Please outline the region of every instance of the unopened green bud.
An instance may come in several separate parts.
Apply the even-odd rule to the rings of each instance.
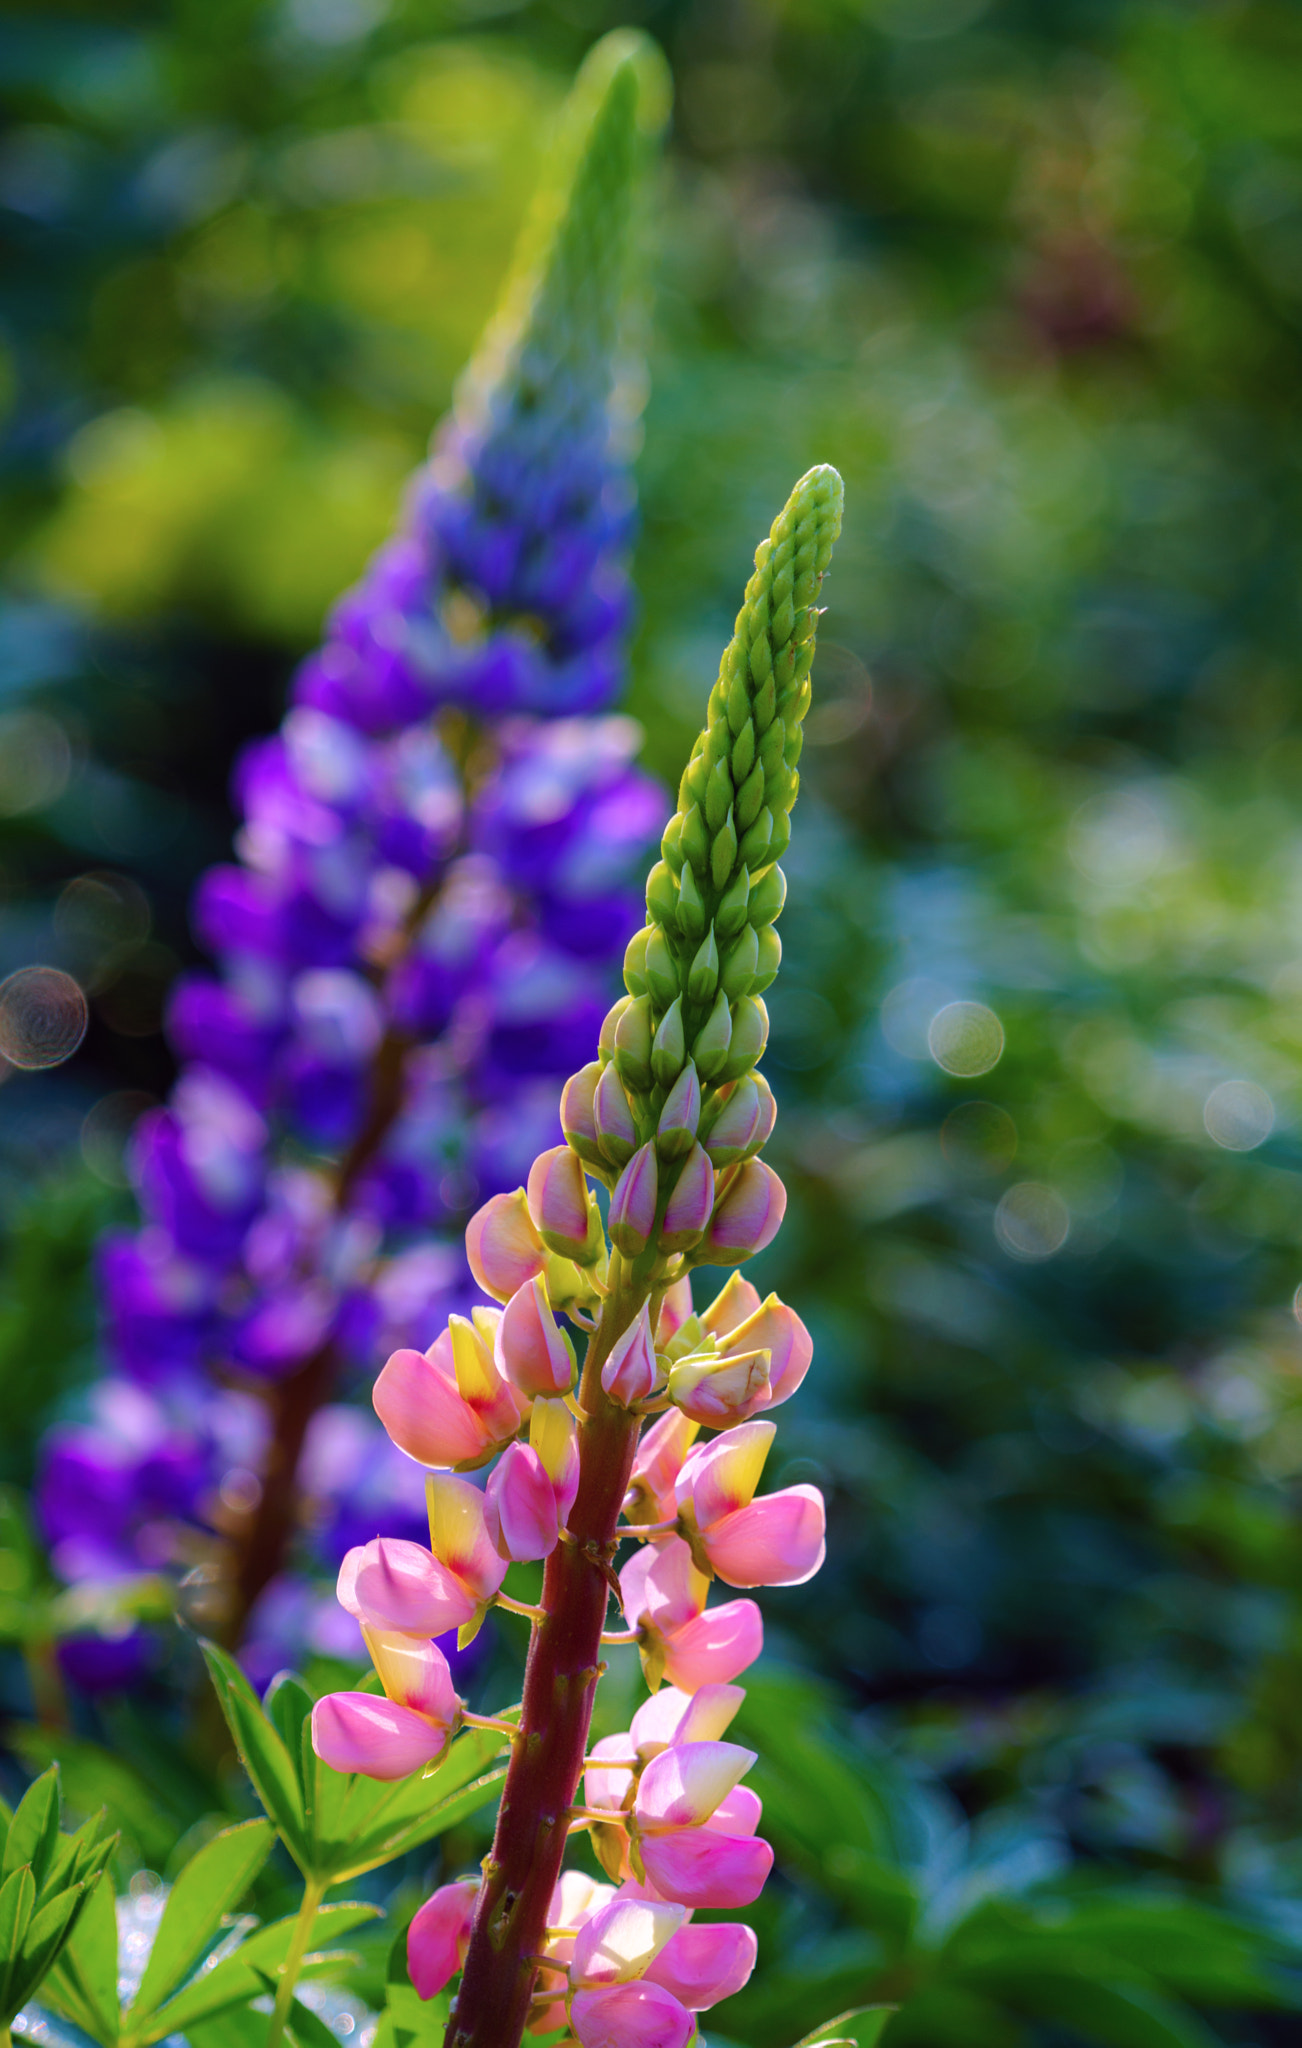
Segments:
[[[773,834],[773,820],[771,812],[766,806],[743,834],[738,847],[738,857],[752,875],[767,865],[772,856],[770,850]]]
[[[681,868],[683,859],[681,842],[683,823],[681,816],[676,813],[669,821],[662,836],[661,847],[662,858],[676,875]]]
[[[606,1014],[600,1027],[598,1043],[600,1053],[607,1058],[611,1057],[614,1050],[616,1030],[621,1017],[635,999],[627,994],[615,1002]]]
[[[779,860],[789,844],[791,832],[789,810],[785,809],[774,815],[768,850],[767,858],[773,861]],[[798,777],[792,777],[793,787],[790,801],[794,804],[796,791],[798,787]]]
[[[662,1086],[670,1087],[682,1070],[686,1054],[681,998],[676,996],[656,1031],[651,1050],[650,1063],[655,1080]]]
[[[723,991],[719,991],[709,1017],[697,1036],[692,1050],[697,1069],[703,1079],[710,1080],[718,1074],[727,1059],[732,1030],[732,1021],[728,1000]]]
[[[715,1077],[721,1080],[738,1079],[760,1060],[767,1042],[769,1023],[766,1007],[759,998],[743,997],[732,1008],[732,1027],[726,1059]]]
[[[748,992],[752,996],[759,996],[772,984],[779,970],[782,954],[782,943],[773,926],[767,924],[756,933],[758,959]]]
[[[687,993],[693,1003],[702,1006],[712,1001],[719,983],[719,956],[713,928],[706,933],[693,959],[687,978]]]
[[[701,1090],[694,1062],[688,1061],[670,1090],[659,1118],[656,1137],[657,1152],[667,1161],[687,1154],[695,1141],[701,1112]]]
[[[751,923],[757,926],[773,923],[781,913],[786,898],[786,881],[782,869],[775,864],[751,882],[747,915]]]
[[[664,1009],[673,1001],[679,992],[679,974],[672,952],[664,935],[658,926],[648,928],[644,959],[644,973],[648,990],[657,1008]]]
[[[623,971],[626,987],[633,996],[645,995],[648,986],[645,971],[645,958],[649,933],[645,928],[633,935],[628,944],[624,958]]]
[[[711,879],[716,891],[721,891],[726,887],[733,872],[737,853],[737,837],[731,810],[716,835],[711,849],[710,864]]]
[[[706,791],[705,820],[711,834],[717,833],[730,812],[733,790],[727,759],[723,758],[717,761],[712,769]]]
[[[703,901],[691,865],[685,864],[681,875],[677,909],[679,927],[688,938],[700,938],[705,930],[707,921]]]
[[[758,963],[759,945],[755,929],[749,925],[744,925],[740,935],[729,948],[721,970],[720,984],[731,1001],[751,993],[751,984]]]
[[[616,1023],[612,1057],[621,1079],[627,1087],[639,1092],[644,1091],[651,1083],[651,1052],[653,1016],[650,998],[644,995],[629,1001]]]
[[[757,747],[754,724],[746,704],[744,722],[740,727],[731,752],[731,768],[734,786],[740,788],[745,784],[755,762]]]
[[[647,907],[649,916],[656,924],[669,931],[677,930],[679,893],[675,874],[666,861],[662,860],[651,869],[647,884]]]
[[[737,931],[746,919],[750,886],[747,869],[740,867],[721,900],[713,922],[718,935],[725,938]]]
[[[704,873],[708,862],[710,839],[705,820],[698,805],[693,804],[687,813],[682,825],[681,846],[683,855],[699,873]]]

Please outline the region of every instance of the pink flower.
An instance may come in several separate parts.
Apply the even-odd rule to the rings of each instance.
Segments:
[[[722,1168],[760,1149],[771,1133],[776,1117],[776,1104],[766,1082],[757,1074],[749,1074],[739,1081],[707,1133],[705,1142],[715,1167]]]
[[[736,1923],[717,1923],[710,1925],[687,1925],[679,1928],[647,1967],[643,1981],[661,1986],[692,2012],[703,2010],[738,1992],[750,1979],[757,1957],[757,1940],[752,1928]]]
[[[695,1548],[717,1575],[733,1586],[804,1584],[819,1569],[825,1555],[825,1512],[821,1494],[813,1486],[799,1485],[757,1501],[753,1498],[776,1427],[770,1421],[752,1421],[732,1429],[688,1454],[675,1487],[680,1514],[692,1530]]]
[[[732,1680],[756,1660],[762,1649],[762,1620],[754,1601],[734,1601],[706,1611],[707,1579],[694,1565],[688,1545],[678,1537],[661,1545],[644,1545],[627,1561],[620,1576],[621,1600],[629,1625],[642,1631],[641,1655],[649,1683],[656,1684],[662,1676],[686,1694]]]
[[[535,1159],[528,1176],[527,1195],[529,1214],[542,1240],[552,1251],[571,1259],[587,1262],[592,1254],[589,1196],[582,1163],[572,1149],[564,1145],[545,1151]]]
[[[770,1404],[770,1352],[766,1349],[756,1349],[718,1357],[690,1355],[671,1366],[667,1390],[671,1401],[692,1421],[717,1429],[725,1429]]]
[[[517,1561],[539,1560],[551,1554],[577,1495],[579,1468],[576,1421],[563,1401],[535,1401],[531,1417],[529,1445],[511,1444],[489,1479],[485,1497],[486,1526],[500,1554]]]
[[[737,1264],[766,1247],[778,1233],[786,1208],[786,1191],[777,1174],[763,1160],[751,1159],[741,1164],[714,1211],[703,1247],[712,1263]]]
[[[497,1328],[493,1350],[497,1367],[519,1392],[530,1398],[563,1395],[571,1389],[576,1371],[573,1350],[553,1317],[543,1281],[536,1277],[526,1282],[508,1301]]]
[[[531,1278],[543,1271],[547,1256],[530,1217],[523,1188],[510,1193],[495,1195],[475,1213],[466,1229],[465,1240],[468,1263],[480,1289],[503,1303]]]
[[[630,1725],[629,1736],[636,1754],[649,1760],[671,1744],[718,1741],[731,1723],[746,1697],[742,1687],[725,1683],[711,1683],[691,1695],[673,1685],[663,1686],[637,1709]]]
[[[755,1760],[754,1753],[728,1742],[704,1741],[669,1745],[648,1764],[640,1779],[633,1809],[633,1829],[639,1858],[648,1883],[661,1895],[691,1908],[747,1905],[757,1897],[774,1859],[769,1845],[753,1837],[759,1802],[741,1809],[736,1820],[722,1811],[727,1800],[736,1800],[739,1779]]]
[[[471,1620],[478,1604],[453,1574],[420,1545],[403,1539],[376,1538],[370,1544],[353,1548],[345,1556],[338,1575],[337,1596],[343,1608],[364,1624],[428,1639]]]
[[[455,1693],[446,1659],[432,1642],[420,1643],[405,1635],[366,1628],[367,1643],[385,1689],[385,1698],[354,1691],[328,1695],[315,1704],[311,1720],[313,1747],[318,1757],[333,1769],[384,1781],[399,1780],[440,1757],[460,1717],[461,1704]]]
[[[661,1986],[645,1982],[634,1982],[576,1992],[570,2004],[570,2023],[581,2048],[686,2048],[696,2028],[692,2016],[679,2000]]]
[[[700,1145],[695,1143],[684,1161],[667,1204],[659,1241],[664,1251],[683,1251],[697,1244],[710,1221],[715,1195],[714,1171],[709,1159]]]
[[[615,1897],[615,1886],[602,1883],[577,1870],[571,1869],[563,1872],[553,1891],[549,1914],[550,1924],[565,1929],[580,1928],[584,1922]],[[538,2006],[527,2024],[527,2031],[536,2034],[549,2033],[566,2025],[565,1999],[569,1981],[559,1968],[554,1970],[545,1967],[540,1970],[534,1998],[553,1991],[556,1995],[550,2004]],[[559,1965],[568,1965],[573,1955],[575,1935],[549,1934],[544,1952]]]
[[[464,1964],[480,1881],[469,1877],[441,1887],[418,1909],[409,1926],[407,1940],[408,1971],[413,1985],[422,2001],[437,1995]]]
[[[745,1320],[733,1326],[720,1340],[720,1358],[727,1360],[758,1350],[769,1352],[769,1391],[766,1406],[771,1407],[787,1400],[798,1388],[805,1377],[812,1359],[812,1340],[800,1317],[771,1293]]]
[[[623,1507],[625,1518],[630,1521],[654,1523],[673,1519],[677,1513],[674,1485],[683,1462],[698,1432],[699,1425],[674,1408],[658,1419],[644,1434],[639,1443]],[[663,1331],[664,1314],[662,1309],[661,1326]]]
[[[528,1404],[497,1371],[492,1348],[500,1311],[477,1310],[475,1323],[457,1316],[425,1354],[403,1348],[392,1355],[379,1375],[372,1397],[376,1412],[396,1446],[423,1465],[467,1470],[486,1462],[502,1444],[514,1437]]]
[[[470,1482],[445,1473],[433,1473],[426,1480],[426,1494],[433,1554],[480,1608],[492,1601],[507,1571],[487,1525],[484,1493]]]
[[[647,1306],[644,1302],[637,1318],[619,1338],[604,1363],[601,1375],[602,1387],[611,1400],[627,1408],[647,1398],[656,1386],[658,1374]]]
[[[623,1170],[612,1194],[608,1223],[611,1240],[626,1257],[635,1258],[644,1250],[654,1228],[658,1189],[658,1169],[654,1145],[647,1143],[638,1149]]]

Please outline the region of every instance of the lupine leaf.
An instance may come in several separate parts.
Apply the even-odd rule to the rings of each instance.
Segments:
[[[892,2004],[857,2008],[841,2013],[803,2038],[795,2048],[872,2048],[878,2041],[889,2019],[898,2008]]]
[[[311,1854],[297,1770],[278,1731],[270,1723],[247,1680],[231,1657],[207,1640],[201,1646],[220,1703],[242,1761],[268,1815],[306,1877],[319,1874],[311,1868]]]
[[[503,1738],[493,1731],[467,1730],[434,1769],[391,1785],[336,1773],[316,1759],[315,1806],[311,1826],[313,1850],[321,1870],[337,1882],[359,1876],[445,1831],[494,1797],[504,1777],[505,1767],[486,1772],[484,1767],[504,1746]]]
[[[263,1993],[267,1976],[274,1977],[288,1952],[296,1924],[296,1916],[289,1916],[256,1931],[230,1956],[198,1976],[124,2038],[124,2048],[140,2048],[171,2033],[180,2032]],[[380,1909],[368,1904],[341,1903],[320,1908],[313,1925],[312,1941],[333,1941],[380,1915]],[[303,1969],[308,1973],[324,1959],[315,1949],[306,1959]]]
[[[310,1777],[305,1777],[301,1762],[305,1724],[309,1721],[313,1705],[312,1695],[294,1674],[283,1671],[274,1678],[264,1697],[263,1706],[265,1714],[282,1738],[286,1751],[294,1763],[305,1810],[310,1804]]]
[[[386,1978],[386,2022],[389,2029],[390,2048],[440,2048],[448,2020],[449,1998],[444,1994],[422,2001],[411,1982],[407,1960],[407,1932],[405,1928],[396,1938],[390,1950]],[[382,2025],[376,2048],[385,2037]]]
[[[297,2048],[338,2048],[338,2038],[318,2015],[296,1998],[291,2005],[289,2025],[290,2034]]]
[[[44,1883],[58,1830],[60,1802],[57,1765],[53,1765],[28,1788],[9,1825],[0,1874],[6,1877],[15,1869],[25,1864],[30,1865],[38,1888]]]
[[[118,1967],[118,1934],[114,1896],[111,1884],[97,1883],[88,1897],[68,1941],[43,1988],[43,1998],[99,2042],[111,2045],[119,2039],[120,2011],[117,1989]]]
[[[138,2025],[173,1993],[200,1961],[224,1915],[236,1905],[268,1857],[275,1836],[270,1821],[256,1820],[219,1832],[192,1857],[173,1884],[142,1980],[127,2015],[127,2024]]]
[[[21,2001],[15,2000],[12,2009],[10,2003],[10,1985],[17,1979],[21,1955],[36,1899],[36,1885],[29,1866],[25,1866],[11,1872],[0,1889],[0,2024]]]

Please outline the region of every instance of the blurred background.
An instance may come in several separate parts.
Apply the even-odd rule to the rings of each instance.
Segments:
[[[804,467],[832,460],[846,477],[847,531],[828,584],[767,1067],[782,1111],[771,1153],[793,1192],[787,1227],[763,1274],[810,1322],[817,1364],[779,1439],[783,1481],[816,1479],[832,1502],[831,1563],[811,1587],[767,1596],[768,1637],[802,1726],[814,1709],[976,1830],[992,1815],[1040,1874],[1063,1867],[1285,1903],[1300,1890],[1301,1493],[1302,728],[1299,724],[1302,298],[1302,14],[1284,1],[681,0],[613,9],[596,0],[175,0],[168,7],[87,2],[0,16],[0,230],[6,286],[0,336],[0,976],[38,961],[73,973],[89,996],[89,1031],[74,1059],[44,1074],[0,1068],[0,1479],[24,1489],[42,1429],[79,1413],[99,1363],[91,1252],[101,1230],[132,1215],[122,1152],[133,1121],[173,1079],[160,1021],[170,982],[199,957],[186,920],[194,880],[229,848],[228,776],[238,747],[278,722],[288,674],[379,540],[495,296],[560,95],[595,34],[633,18],[661,40],[676,74],[675,126],[655,205],[632,710],[654,774],[677,778],[758,536]],[[765,1908],[806,1962],[799,1999],[857,1993],[879,1937],[790,1826],[791,1885]],[[757,2045],[792,2035],[778,1981],[725,2024]]]

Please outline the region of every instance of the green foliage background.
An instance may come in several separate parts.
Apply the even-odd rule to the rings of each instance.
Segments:
[[[786,1480],[816,1478],[832,1502],[831,1566],[809,1587],[767,1599],[771,1647],[810,1680],[775,1676],[752,1704],[784,1875],[762,1908],[768,1962],[722,2031],[776,2048],[840,2005],[902,1996],[886,2042],[1287,2042],[1295,2026],[1193,1920],[1163,1935],[1135,1916],[1214,1896],[1291,1940],[1298,1893],[1302,1351],[1297,1322],[1302,954],[1298,572],[1302,527],[1302,15],[1284,0],[669,0],[640,14],[676,70],[676,132],[656,202],[633,710],[657,771],[676,781],[758,535],[806,466],[833,460],[846,478],[846,532],[828,583],[768,1067],[782,1110],[773,1152],[794,1197],[767,1274],[815,1329],[818,1363],[779,1441]],[[194,875],[227,846],[226,775],[237,744],[275,723],[288,670],[379,537],[495,294],[555,107],[583,48],[621,15],[592,0],[517,5],[368,0],[103,1],[4,12],[0,48],[10,124],[0,147],[4,274],[0,543],[9,557],[0,636],[0,973],[39,957],[72,966],[92,990],[92,1033],[70,1068],[0,1088],[0,1477],[25,1482],[36,1434],[96,1369],[89,1245],[123,1206],[119,1134],[170,1073],[157,1022],[167,982],[192,952],[184,911]],[[987,1004],[1006,1033],[998,1065],[965,1079],[928,1055],[927,1020],[949,1000]],[[847,1810],[830,1757],[882,1809],[839,1838],[809,1823]],[[1211,2037],[1164,1999],[1226,2007]],[[167,1809],[174,1832],[203,1806],[193,1786]]]

